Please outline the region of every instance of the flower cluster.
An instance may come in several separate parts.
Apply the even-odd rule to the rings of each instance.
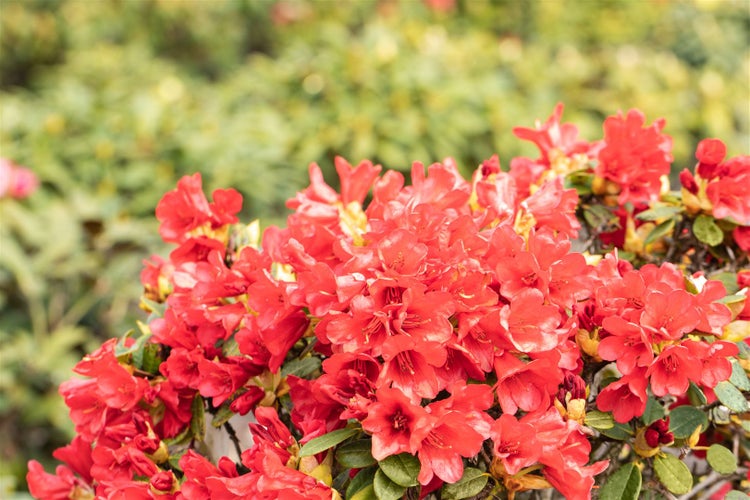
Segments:
[[[725,160],[718,141],[700,143],[698,173],[680,176],[686,192],[710,203],[699,210],[664,190],[672,156],[662,120],[646,127],[643,114],[635,110],[606,119],[601,142],[579,141],[576,126],[561,123],[561,104],[545,124],[514,131],[539,146],[540,158],[514,158],[506,172],[496,156],[482,163],[467,182],[453,161],[412,166],[410,178],[365,161],[354,166],[337,157],[338,190],[327,184],[318,165],[310,165],[310,185],[287,203],[292,212],[284,228],[239,224],[242,197],[232,189],[214,191],[211,202],[204,196],[200,174],[184,178],[156,206],[162,239],[176,246],[167,259],[154,256],[142,271],[143,307],[153,315],[139,336],[110,341],[76,365],[77,378],[60,386],[78,436],[54,456],[64,462],[53,476],[31,461],[28,476],[31,493],[39,498],[322,498],[339,498],[368,493],[382,499],[435,494],[456,498],[554,488],[568,498],[589,498],[599,475],[615,467],[605,450],[634,440],[637,457],[669,461],[660,449],[688,436],[670,431],[676,420],[690,431],[689,447],[705,429],[665,415],[690,392],[707,408],[747,409],[727,394],[750,389],[739,358],[748,334],[747,273],[736,273],[738,265],[747,264],[747,248],[731,235],[747,230],[750,201],[730,185],[749,173],[750,156]],[[639,248],[661,243],[661,262],[645,261],[645,253],[611,248],[613,230],[633,247],[635,219],[651,230]],[[698,217],[709,214],[722,239],[707,249]],[[724,283],[705,276],[717,269],[736,272],[735,295],[729,295]],[[670,249],[691,237],[691,252],[671,260]],[[700,257],[706,269],[688,272]],[[680,488],[666,479],[663,487],[675,492]],[[607,224],[591,223],[603,213]]]

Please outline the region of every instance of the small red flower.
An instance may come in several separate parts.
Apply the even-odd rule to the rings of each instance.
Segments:
[[[362,422],[363,429],[372,435],[372,456],[377,460],[382,460],[388,456],[404,452],[415,454],[421,442],[426,436],[429,431],[434,420],[421,406],[413,404],[409,398],[398,389],[382,388],[377,391],[377,401],[368,408],[368,415]]]

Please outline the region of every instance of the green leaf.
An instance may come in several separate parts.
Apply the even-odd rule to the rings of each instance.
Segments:
[[[358,428],[346,428],[342,429],[339,429],[313,439],[304,444],[300,450],[299,456],[311,456],[331,448],[360,432]]]
[[[205,434],[205,413],[203,399],[200,395],[196,395],[193,400],[191,406],[192,416],[190,424],[191,431],[196,440],[203,441]]]
[[[635,217],[638,219],[645,221],[654,221],[673,217],[682,211],[682,207],[667,205],[658,206],[639,213]]]
[[[376,497],[380,500],[396,500],[401,499],[407,488],[407,487],[398,484],[386,475],[382,469],[378,469],[373,480],[373,486]]]
[[[369,483],[355,493],[351,495],[347,494],[346,498],[350,500],[377,500],[378,496],[376,495],[373,482]]]
[[[620,440],[625,440],[629,438],[634,434],[630,425],[616,422],[614,422],[612,428],[600,429],[599,430],[602,434],[613,439]]]
[[[724,500],[746,500],[750,499],[750,496],[746,494],[736,490],[732,490],[728,492],[724,498]]]
[[[644,240],[644,244],[649,244],[655,241],[664,236],[668,235],[673,229],[675,225],[675,219],[671,218],[664,221],[656,226],[649,234]]]
[[[734,359],[732,362],[732,373],[729,380],[734,386],[741,390],[750,391],[750,381],[745,371],[741,365]]]
[[[708,420],[706,414],[702,411],[694,407],[688,405],[684,405],[673,409],[670,413],[670,423],[669,427],[675,438],[682,439],[690,437],[697,427],[701,426],[702,431],[708,428]]]
[[[597,410],[593,410],[586,413],[585,418],[585,424],[590,427],[600,430],[613,428],[615,424],[612,414],[607,412],[602,412]]]
[[[665,414],[665,410],[663,406],[653,397],[649,397],[647,400],[647,404],[644,412],[641,418],[642,418],[643,424],[647,426],[658,420],[662,419]]]
[[[282,369],[282,376],[287,376],[291,375],[303,378],[308,378],[320,369],[321,365],[321,362],[319,358],[313,356],[309,356],[301,359],[294,359],[286,363],[285,364]]]
[[[372,444],[370,439],[365,439],[346,443],[339,447],[335,453],[336,462],[345,467],[359,469],[373,465],[378,462],[372,457],[371,448]]]
[[[690,385],[688,389],[687,395],[690,402],[693,406],[701,406],[707,404],[707,399],[703,391],[694,383],[690,381]]]
[[[584,208],[583,213],[584,218],[589,225],[594,228],[606,227],[618,218],[607,208],[601,205],[592,205]]]
[[[142,350],[143,354],[140,369],[151,374],[157,374],[160,365],[162,361],[161,355],[161,346],[157,344],[147,343]]]
[[[692,230],[698,240],[711,246],[715,246],[719,244],[723,241],[724,235],[722,231],[712,217],[702,214],[695,219]]]
[[[713,389],[717,397],[722,403],[731,410],[737,413],[741,413],[749,410],[750,407],[742,392],[729,381],[722,381]]]
[[[129,330],[118,342],[115,347],[115,356],[118,358],[122,358],[128,355],[133,355],[134,363],[141,364],[142,356],[141,350],[151,336],[152,335],[141,335],[132,345],[128,346],[125,345],[125,341],[134,333],[134,330]]]
[[[737,468],[737,459],[731,451],[725,447],[718,444],[712,444],[707,451],[706,457],[709,464],[715,471],[721,474],[731,474],[735,472]]]
[[[397,484],[407,487],[418,485],[417,478],[420,468],[420,463],[416,456],[406,453],[390,456],[379,462],[380,469],[393,481]]]
[[[224,424],[230,420],[236,413],[231,409],[229,400],[221,405],[213,416],[211,423],[212,427],[219,428]]]
[[[632,462],[624,465],[613,474],[602,487],[599,493],[599,500],[636,500],[640,492],[642,481],[640,470]]]
[[[659,480],[669,491],[675,494],[683,494],[687,493],[692,489],[693,483],[693,478],[686,464],[673,455],[667,454],[657,455],[654,461],[654,469]]]
[[[352,499],[356,498],[362,500],[376,498],[373,488],[373,482],[377,469],[376,467],[369,467],[359,471],[352,479],[346,491],[346,499]]]
[[[721,281],[724,284],[727,294],[730,295],[736,294],[739,290],[739,286],[737,282],[737,274],[729,271],[726,271],[717,273],[708,276],[709,279]]]
[[[453,484],[447,484],[443,486],[441,494],[441,499],[446,500],[458,500],[473,497],[479,494],[485,487],[489,479],[489,475],[478,469],[469,467],[464,470],[462,477],[459,481]]]

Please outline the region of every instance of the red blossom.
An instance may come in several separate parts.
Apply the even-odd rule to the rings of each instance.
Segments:
[[[631,373],[608,385],[598,395],[596,401],[598,408],[602,411],[611,411],[616,421],[622,423],[628,422],[633,418],[642,415],[646,408],[647,396],[646,390],[647,382],[645,369],[641,369]]]
[[[434,421],[422,406],[413,404],[409,398],[398,389],[380,388],[377,393],[377,401],[368,408],[368,415],[362,422],[363,429],[372,435],[372,455],[377,460],[382,460],[388,456],[405,452],[415,454],[419,445],[429,431],[431,425]]]
[[[672,160],[671,150],[672,141],[669,136],[661,132],[665,124],[664,120],[658,120],[649,126],[644,126],[645,117],[640,111],[632,109],[624,117],[621,113],[607,118],[604,123],[604,145],[598,154],[598,163],[595,169],[596,175],[616,183],[621,190],[617,201],[622,205],[629,201],[634,203],[657,199],[661,186],[661,176],[668,174]]]
[[[184,176],[178,183],[176,189],[164,195],[156,209],[156,216],[160,223],[159,231],[165,242],[182,243],[188,239],[190,234],[199,229],[215,229],[219,227],[238,222],[236,215],[242,208],[242,196],[235,189],[215,190],[213,194],[214,203],[209,203],[202,190],[202,181],[200,173],[189,176]]]

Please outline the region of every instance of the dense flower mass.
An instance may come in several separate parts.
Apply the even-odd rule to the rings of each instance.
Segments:
[[[732,186],[748,175],[748,156],[725,160],[725,145],[715,140],[699,145],[697,174],[681,174],[684,199],[664,188],[672,157],[663,119],[644,127],[645,117],[637,109],[606,119],[602,141],[580,141],[576,126],[561,122],[562,104],[543,125],[514,129],[517,136],[538,144],[540,158],[515,158],[506,172],[496,156],[482,163],[468,182],[451,159],[425,166],[415,162],[408,177],[365,161],[354,166],[337,157],[338,191],[327,184],[318,165],[310,165],[310,185],[287,202],[292,212],[284,228],[240,224],[241,196],[232,189],[214,191],[211,202],[204,196],[200,174],[181,179],[156,207],[162,239],[176,246],[167,259],[155,256],[144,265],[142,307],[152,314],[139,335],[109,341],[76,365],[78,377],[60,386],[78,436],[54,455],[63,462],[52,476],[33,460],[29,465],[28,486],[36,498],[290,498],[349,498],[370,488],[370,498],[423,497],[443,491],[446,498],[503,495],[551,487],[570,499],[588,498],[635,449],[637,460],[670,461],[660,449],[675,444],[689,450],[709,425],[720,426],[715,408],[735,414],[746,410],[748,320],[747,267],[748,196]],[[687,394],[710,416],[693,424],[668,415]],[[656,474],[665,489],[677,493],[682,486]]]

